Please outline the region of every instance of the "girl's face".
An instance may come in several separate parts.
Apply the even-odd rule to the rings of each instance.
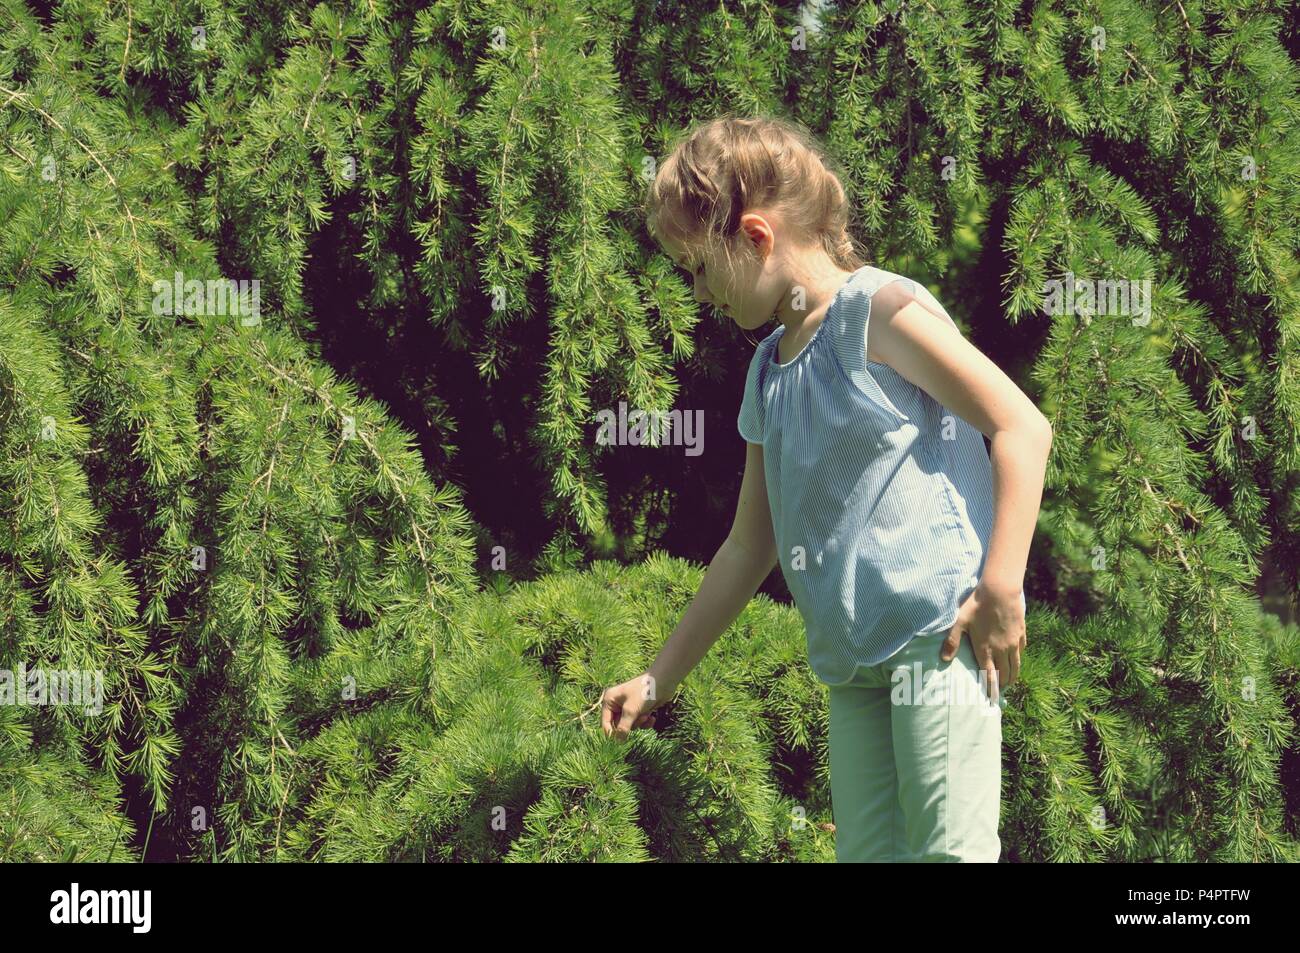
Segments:
[[[734,243],[730,264],[721,249],[709,251],[695,246],[688,247],[666,239],[662,245],[677,265],[685,270],[693,284],[696,300],[713,304],[745,330],[753,330],[761,327],[771,319],[783,290],[753,254],[746,254],[739,241]]]

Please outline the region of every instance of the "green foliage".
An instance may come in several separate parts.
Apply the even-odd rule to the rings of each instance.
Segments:
[[[394,704],[339,720],[301,747],[291,803],[302,805],[287,817],[278,859],[400,861],[829,861],[834,857],[825,766],[826,690],[806,666],[801,623],[795,610],[758,596],[737,619],[724,642],[693,671],[652,731],[634,731],[625,747],[603,735],[598,700],[605,686],[647,666],[696,591],[704,570],[681,560],[657,556],[631,568],[600,560],[583,573],[556,573],[503,595],[483,592],[460,615],[463,653],[438,659],[436,709],[431,718]],[[812,771],[791,771],[793,763],[817,766]]]

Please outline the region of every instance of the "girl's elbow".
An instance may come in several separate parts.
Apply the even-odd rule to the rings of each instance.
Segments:
[[[1047,418],[1040,413],[1037,417],[1033,424],[1033,431],[1036,439],[1042,446],[1045,452],[1050,450],[1053,436],[1053,430]]]
[[[1014,434],[1016,441],[1026,443],[1036,447],[1041,447],[1045,453],[1050,449],[1053,433],[1050,423],[1044,415],[1035,410],[1031,413],[1025,414],[1014,423],[1008,425],[1004,430],[1009,433]]]

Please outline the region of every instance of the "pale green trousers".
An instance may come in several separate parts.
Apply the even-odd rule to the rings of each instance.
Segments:
[[[958,653],[946,664],[938,657],[947,630],[915,636],[891,658],[877,665],[858,669],[849,684],[829,686],[829,754],[837,862],[997,862],[1001,851],[998,830],[1001,795],[1001,716],[1006,697],[1001,691],[996,705],[976,663],[969,635],[963,634]]]

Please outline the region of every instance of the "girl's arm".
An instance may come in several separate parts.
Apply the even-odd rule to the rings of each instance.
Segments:
[[[1037,518],[1052,433],[1049,422],[1020,389],[946,319],[927,308],[901,280],[882,285],[872,296],[866,346],[868,359],[887,365],[990,438],[994,515],[984,571],[976,590],[962,606],[942,653],[945,661],[956,651],[962,630],[969,631],[976,657],[992,683],[991,696],[996,701],[998,684],[1005,688],[1014,683],[1019,671],[1019,651],[1025,647],[1023,610],[1020,601],[1029,548]]]

